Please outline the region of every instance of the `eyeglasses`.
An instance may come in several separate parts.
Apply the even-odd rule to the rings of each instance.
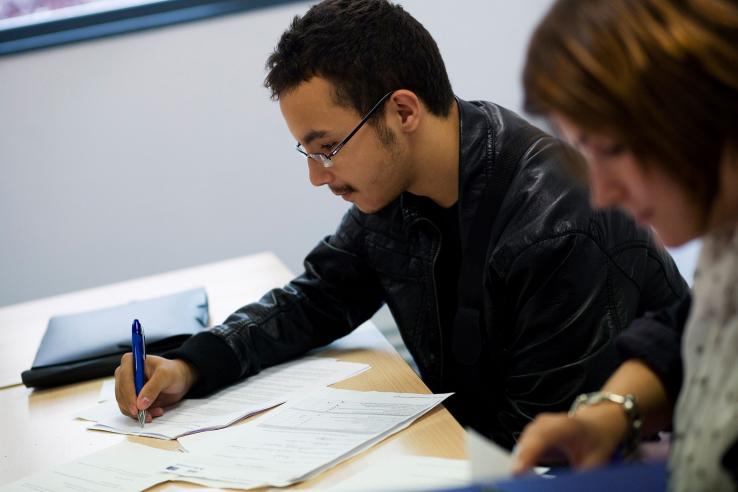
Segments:
[[[355,128],[341,141],[337,144],[327,153],[308,153],[299,141],[296,145],[296,150],[303,155],[320,163],[327,168],[332,166],[334,157],[362,127],[382,105],[395,91],[391,91],[384,95],[366,114]]]

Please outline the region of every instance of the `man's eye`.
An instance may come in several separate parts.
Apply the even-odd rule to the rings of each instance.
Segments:
[[[335,142],[330,142],[332,143],[321,144],[321,146],[320,146],[322,150],[330,150],[334,148],[336,144]]]

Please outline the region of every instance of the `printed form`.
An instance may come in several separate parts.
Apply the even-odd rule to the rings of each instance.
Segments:
[[[189,452],[167,451],[129,442],[122,443],[1,487],[0,491],[62,491],[89,492],[101,490],[133,491],[146,489],[158,483],[174,480],[182,480],[210,486],[248,489],[268,485],[285,485],[306,479],[343,461],[407,426],[450,395],[366,392],[322,388],[305,392],[302,396],[255,420],[236,427],[213,432],[189,435],[181,440]]]
[[[71,492],[97,492],[103,490],[113,490],[121,492],[140,491],[149,488],[170,478],[160,472],[162,464],[173,462],[180,453],[162,450],[124,441],[111,447],[9,484],[0,488],[2,492],[38,491]]]
[[[340,361],[332,358],[308,357],[269,368],[236,384],[226,388],[205,399],[188,399],[168,408],[163,416],[156,418],[142,429],[136,419],[122,415],[114,399],[108,399],[78,414],[79,418],[96,422],[91,429],[163,439],[173,439],[196,432],[223,428],[243,418],[283,403],[293,395],[309,388],[326,386],[356,375],[369,369],[367,364]]]
[[[404,428],[451,395],[367,392],[323,388],[290,401],[281,407],[247,424],[217,432],[187,436],[179,441],[188,452],[177,455],[177,462],[162,470],[171,474],[172,478],[215,487],[248,488],[267,485],[284,486],[307,479],[351,457]]]

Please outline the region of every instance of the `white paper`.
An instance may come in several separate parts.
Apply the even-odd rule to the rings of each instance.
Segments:
[[[471,477],[470,466],[468,460],[450,459],[433,457],[401,455],[384,462],[375,464],[362,470],[354,475],[331,487],[305,489],[310,491],[341,492],[368,492],[384,490],[409,492],[462,487],[470,484]]]
[[[467,453],[470,463],[472,481],[476,483],[488,483],[492,481],[504,479],[511,477],[512,463],[512,454],[489,439],[470,428],[466,428],[466,439]],[[551,469],[547,467],[534,467],[533,472],[544,478],[554,478],[546,473]]]
[[[2,492],[19,491],[50,492],[95,492],[103,490],[128,491],[140,491],[171,479],[170,475],[161,473],[161,469],[177,459],[180,453],[153,448],[124,441],[124,442],[51,469],[22,479],[0,488]]]
[[[115,379],[104,379],[98,398],[98,403],[110,400],[115,400]]]
[[[96,422],[89,428],[119,433],[152,437],[162,439],[175,439],[186,434],[225,427],[245,417],[283,403],[290,396],[306,389],[335,383],[369,369],[367,364],[340,361],[328,358],[308,357],[265,369],[261,373],[222,390],[205,399],[190,399],[182,401],[166,410],[163,416],[156,418],[142,429],[136,419],[122,415],[115,400],[107,400],[78,414],[79,418]]]
[[[439,395],[398,393],[364,392],[324,388],[306,395],[301,399],[294,399],[277,409],[247,424],[201,437],[191,436],[180,441],[182,445],[189,453],[180,455],[180,460],[166,470],[180,479],[210,486],[224,486],[246,488],[264,485],[285,486],[308,478],[354,455],[403,428],[444,400],[449,394]]]
[[[470,460],[472,480],[477,483],[484,482],[506,478],[511,476],[512,462],[512,458],[509,452],[475,431],[467,427],[466,432],[466,438],[467,454]]]

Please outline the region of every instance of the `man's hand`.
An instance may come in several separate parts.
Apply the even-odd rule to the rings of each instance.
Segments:
[[[115,394],[120,410],[123,414],[136,418],[139,410],[147,410],[147,422],[151,422],[152,417],[158,417],[164,414],[164,408],[178,402],[189,390],[195,383],[197,379],[197,372],[195,368],[186,362],[179,359],[171,360],[156,356],[147,356],[145,362],[145,372],[147,381],[136,398],[134,383],[134,367],[132,353],[125,353],[122,358],[120,366],[115,369]]]

